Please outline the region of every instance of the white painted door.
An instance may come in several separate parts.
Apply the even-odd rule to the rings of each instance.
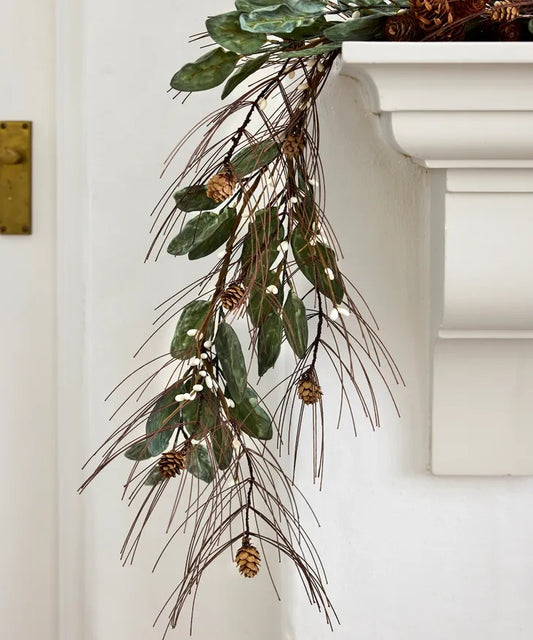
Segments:
[[[32,120],[34,129],[33,230],[32,236],[0,236],[0,403],[2,454],[0,469],[0,637],[4,640],[56,640],[56,581],[57,561],[56,538],[56,399],[55,306],[56,302],[55,253],[55,71],[54,6],[53,0],[0,0],[0,120]]]

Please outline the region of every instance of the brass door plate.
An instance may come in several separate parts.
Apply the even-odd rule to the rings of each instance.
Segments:
[[[31,233],[31,202],[32,136],[32,123],[27,121],[0,121],[0,234],[21,234],[26,235]]]

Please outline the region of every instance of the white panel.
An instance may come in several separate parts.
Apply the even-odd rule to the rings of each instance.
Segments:
[[[531,246],[533,235],[533,194],[470,194],[447,194],[446,199],[446,210],[445,309],[442,325],[443,329],[496,330],[533,330],[533,253]]]
[[[433,392],[432,471],[437,474],[478,475],[533,474],[533,393],[533,340],[439,340],[435,353]]]

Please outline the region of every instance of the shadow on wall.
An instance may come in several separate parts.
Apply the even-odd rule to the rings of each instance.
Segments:
[[[399,422],[394,407],[378,378],[374,375],[384,430],[380,437],[391,437],[391,430],[402,429],[394,455],[394,466],[399,465],[404,473],[424,473],[429,465],[429,268],[428,245],[429,215],[429,173],[393,149],[383,140],[378,115],[369,112],[367,96],[363,86],[349,77],[332,77],[321,99],[321,149],[327,184],[327,212],[344,253],[342,268],[368,304],[379,326],[379,335],[398,364],[407,386],[396,386],[384,366],[383,371],[388,377],[402,418]],[[360,421],[357,432],[363,439],[372,438],[369,426]],[[349,448],[363,448],[367,444],[351,442]],[[365,317],[370,320],[368,312],[360,305]]]

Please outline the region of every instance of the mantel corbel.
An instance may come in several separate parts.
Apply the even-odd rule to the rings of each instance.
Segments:
[[[432,312],[428,320],[433,326],[432,471],[436,474],[501,475],[533,474],[533,178],[533,43],[404,43],[350,42],[344,44],[341,73],[359,79],[367,89],[370,108],[380,116],[383,134],[391,145],[417,163],[432,170],[431,252]]]

